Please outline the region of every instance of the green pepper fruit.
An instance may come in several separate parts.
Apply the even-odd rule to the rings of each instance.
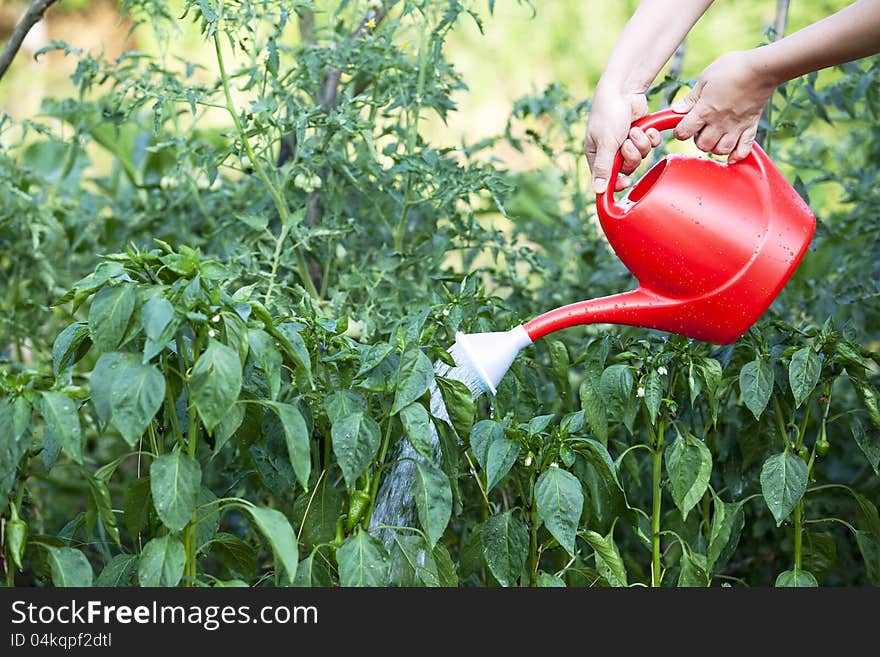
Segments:
[[[349,503],[349,511],[346,523],[346,528],[348,532],[352,532],[362,519],[372,501],[370,494],[362,490],[356,490],[353,495]]]
[[[20,572],[23,568],[23,556],[25,551],[27,539],[27,523],[20,519],[16,507],[12,503],[10,520],[6,523],[5,532],[5,538],[7,557],[15,566]]]
[[[810,457],[810,453],[808,449],[803,445],[798,451],[798,455],[805,463],[809,463]]]

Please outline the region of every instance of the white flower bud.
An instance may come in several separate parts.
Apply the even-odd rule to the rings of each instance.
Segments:
[[[213,328],[208,331],[208,335],[210,338],[214,338],[215,337],[216,333]]]
[[[668,369],[664,366],[660,366],[657,370],[658,374],[659,374],[664,376],[668,374]]]
[[[554,468],[558,468],[559,466],[557,462],[551,462],[550,465],[550,467]]]
[[[212,322],[215,323],[219,323],[220,319],[220,318],[219,314],[215,314],[211,319]]]
[[[644,387],[639,386],[637,390],[636,394],[638,398],[643,398],[645,395],[645,391]]]

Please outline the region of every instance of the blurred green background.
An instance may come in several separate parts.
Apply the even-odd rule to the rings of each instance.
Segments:
[[[446,52],[464,76],[470,91],[458,93],[459,112],[452,114],[448,127],[435,123],[430,131],[439,144],[458,144],[464,137],[470,142],[502,131],[514,99],[557,81],[567,86],[574,94],[586,97],[592,92],[620,30],[639,3],[635,0],[552,0],[535,3],[535,10],[514,0],[497,0],[494,17],[489,15],[487,0],[472,0],[468,3],[483,17],[485,34],[481,35],[475,21],[461,20],[450,40]],[[155,51],[158,47],[147,28],[130,35],[131,22],[120,16],[119,3],[111,0],[63,0],[51,9],[43,25],[37,27],[0,86],[0,109],[19,119],[34,115],[43,97],[66,95],[74,90],[69,78],[77,62],[54,51],[34,62],[33,52],[57,39],[83,50],[114,57],[127,48]],[[750,48],[764,41],[776,13],[778,3],[772,0],[727,0],[715,2],[688,37],[682,71],[683,77],[694,77],[715,58],[728,50]],[[849,4],[844,0],[793,0],[790,4],[787,33],[796,30]],[[173,50],[192,61],[210,63],[213,55],[192,23],[183,22]],[[0,39],[5,40],[26,3],[18,0],[4,0],[0,5]],[[182,0],[167,3],[172,14],[181,15]],[[299,38],[295,23],[287,29],[292,42]],[[338,3],[333,0],[318,3],[332,10]],[[358,0],[349,4],[366,4],[366,0]]]

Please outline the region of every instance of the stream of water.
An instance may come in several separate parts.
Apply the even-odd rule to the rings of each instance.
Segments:
[[[399,445],[394,464],[384,478],[378,491],[370,524],[372,532],[390,549],[396,533],[392,530],[374,529],[383,526],[416,527],[416,511],[412,491],[415,474],[414,460],[425,462],[424,458],[417,453],[408,440],[404,438]],[[479,381],[469,367],[452,367],[438,360],[434,365],[435,375],[460,381],[466,385],[475,399],[484,394]],[[435,421],[451,422],[437,384],[433,381],[430,388],[430,412]],[[438,464],[440,457],[439,438],[432,422],[430,426],[434,463]],[[457,364],[462,362],[454,346],[449,349]]]

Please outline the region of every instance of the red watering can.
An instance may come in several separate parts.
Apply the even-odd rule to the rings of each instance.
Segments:
[[[462,362],[478,374],[483,389],[492,392],[521,348],[552,332],[580,324],[613,323],[663,330],[714,343],[729,344],[745,333],[770,305],[792,275],[808,247],[815,230],[815,219],[809,208],[757,144],[747,157],[733,166],[697,156],[670,155],[652,167],[620,202],[615,200],[612,190],[622,162],[619,152],[613,163],[608,191],[596,196],[599,220],[611,246],[640,284],[634,291],[575,303],[545,313],[510,332],[458,335],[454,355],[462,354]],[[638,120],[633,126],[663,130],[674,128],[684,115],[666,109]]]

